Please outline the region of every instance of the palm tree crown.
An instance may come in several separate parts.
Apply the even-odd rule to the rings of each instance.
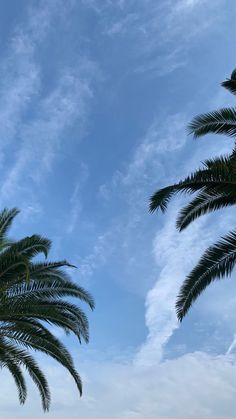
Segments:
[[[234,147],[230,155],[215,158],[207,160],[203,163],[203,167],[193,173],[189,176],[175,184],[163,188],[154,193],[150,201],[150,212],[160,209],[163,213],[166,211],[168,204],[172,197],[180,192],[191,194],[195,194],[190,203],[181,210],[177,218],[177,228],[181,231],[197,218],[207,213],[229,206],[236,205],[236,145],[234,140]],[[216,244],[209,247],[203,255],[196,266],[184,281],[177,298],[176,307],[178,319],[181,321],[188,311],[192,304],[205,288],[214,280],[230,275],[236,263],[236,229],[219,240]],[[236,139],[236,108],[224,108],[219,110],[198,116],[189,124],[189,133],[193,134],[195,138],[211,133],[223,134]],[[230,79],[221,84],[232,93],[236,95],[236,70],[234,70]]]
[[[31,350],[40,351],[52,357],[67,369],[72,376],[81,395],[82,393],[82,385],[80,377],[75,368],[71,355],[61,341],[53,335],[46,325],[54,325],[60,327],[67,333],[72,332],[78,339],[87,342],[89,338],[88,329],[88,322],[84,312],[75,304],[67,301],[62,297],[74,297],[86,303],[93,309],[95,304],[89,293],[73,282],[63,268],[72,266],[65,260],[57,262],[36,262],[32,259],[42,252],[47,257],[51,244],[49,240],[38,235],[27,237],[15,242],[8,240],[7,233],[15,217],[19,211],[15,208],[10,210],[5,209],[0,214],[0,366],[8,368],[14,379],[18,390],[20,403],[24,403],[27,395],[27,390],[22,368],[27,370],[39,390],[44,410],[48,410],[50,402],[50,391],[45,377],[32,355]]]

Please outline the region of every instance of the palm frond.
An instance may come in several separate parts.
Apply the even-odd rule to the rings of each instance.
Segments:
[[[207,159],[204,161],[202,163],[205,169],[207,169],[212,176],[223,177],[223,178],[228,176],[233,171],[235,175],[236,173],[236,152],[234,149],[231,154],[229,154],[212,158]]]
[[[228,235],[224,237],[215,244],[207,249],[196,266],[184,281],[177,299],[176,308],[178,319],[181,321],[188,311],[192,304],[210,283],[216,279],[219,279],[230,275],[236,263],[236,231],[232,231]]]
[[[76,314],[68,311],[63,306],[59,304],[52,307],[52,302],[45,302],[45,304],[34,304],[26,303],[20,305],[12,304],[11,311],[8,315],[9,308],[4,305],[0,305],[0,321],[11,321],[12,318],[16,318],[27,317],[36,319],[42,321],[44,321],[61,328],[66,332],[70,331],[76,336],[80,339],[82,334],[85,336],[88,336],[88,332],[84,324],[83,320],[79,315],[79,313]]]
[[[232,194],[223,194],[222,192],[218,192],[216,187],[216,189],[211,191],[207,193],[203,190],[203,192],[199,193],[196,198],[195,198],[186,206],[181,210],[177,219],[176,225],[178,230],[180,231],[184,230],[188,225],[198,218],[203,215],[219,209],[234,205],[236,204],[236,190],[234,195]]]
[[[191,194],[198,192],[202,192],[211,194],[213,191],[218,193],[234,195],[234,191],[236,186],[236,155],[235,150],[229,155],[223,156],[212,159],[208,159],[203,162],[203,167],[197,170],[180,182],[161,189],[154,193],[150,200],[150,211],[152,212],[159,209],[163,212],[165,212],[169,202],[174,195],[181,192]]]
[[[181,180],[178,184],[174,184],[159,190],[152,195],[150,199],[150,206],[149,208],[151,212],[159,209],[163,212],[165,212],[167,208],[169,202],[173,196],[181,192],[185,193],[192,194],[196,192],[200,192],[211,193],[212,190],[215,190],[219,193],[232,193],[236,186],[236,177],[229,173],[227,177],[222,176],[222,174],[217,175],[215,174],[213,175],[210,170],[199,170],[194,173],[182,181]]]
[[[4,240],[9,229],[14,219],[19,212],[20,211],[16,208],[13,208],[9,210],[5,208],[4,210],[0,212],[0,243]]]
[[[188,127],[189,133],[194,135],[195,138],[211,133],[222,134],[227,135],[230,137],[235,137],[236,133],[236,108],[223,108],[216,111],[213,111],[208,113],[202,114],[194,118]]]
[[[8,281],[13,279],[14,278],[19,278],[19,275],[23,275],[28,281],[29,273],[29,269],[28,260],[23,256],[17,253],[12,253],[7,250],[7,251],[2,252],[0,255],[0,282]]]
[[[15,345],[7,343],[2,337],[0,347],[0,363],[2,357],[4,362],[13,360],[13,362],[23,366],[26,368],[37,387],[41,396],[42,403],[44,411],[46,411],[49,409],[50,401],[50,393],[47,381],[44,375],[33,358],[29,353],[22,349],[18,349]]]
[[[75,368],[73,362],[72,358],[70,354],[67,350],[65,346],[50,332],[40,323],[35,321],[31,321],[31,322],[26,319],[19,321],[6,323],[1,329],[0,335],[3,335],[5,339],[11,340],[15,343],[22,345],[31,350],[33,349],[44,353],[52,357],[69,371],[73,378],[79,390],[80,394],[82,394],[82,385],[80,377]]]
[[[1,282],[1,273],[0,276],[0,290],[2,294],[0,298],[16,297],[17,299],[24,298],[38,298],[43,295],[49,297],[72,296],[78,298],[88,304],[91,309],[94,309],[95,304],[92,295],[82,287],[73,282],[67,274],[57,267],[72,266],[68,262],[64,261],[56,263],[43,263],[27,264],[24,258],[19,257],[20,270],[17,264],[15,268],[14,262],[18,262],[18,254],[16,258],[13,253],[13,257],[8,256],[8,258],[2,257],[4,263],[1,267],[1,254],[0,257],[0,265],[4,279]],[[17,276],[15,273],[14,269],[16,269]],[[28,276],[26,279],[26,273]],[[29,276],[30,282],[28,279]]]
[[[71,281],[64,281],[66,282],[59,281],[53,278],[47,278],[44,282],[42,279],[39,280],[21,281],[20,284],[11,282],[7,288],[4,285],[0,284],[0,290],[2,293],[0,300],[11,299],[14,304],[14,300],[24,303],[26,300],[31,301],[36,299],[45,298],[50,298],[57,299],[61,297],[73,297],[78,298],[85,302],[93,309],[94,307],[94,303],[93,299],[90,294],[81,287]]]
[[[56,301],[49,299],[35,299],[30,301],[27,299],[24,303],[12,300],[2,303],[0,307],[0,321],[7,321],[19,318],[25,317],[43,320],[61,327],[74,333],[80,339],[81,335],[87,343],[89,339],[88,322],[85,314],[77,305],[61,300]],[[11,306],[11,312],[8,314],[10,308]]]
[[[69,267],[75,268],[75,266],[70,264],[66,261],[62,261],[55,263],[56,262],[39,263],[29,264],[29,277],[35,281],[43,281],[46,283],[54,283],[55,289],[59,281],[62,286],[68,287],[76,293],[76,297],[80,298],[83,301],[88,304],[91,309],[94,309],[95,303],[93,298],[90,293],[83,288],[84,287],[79,286],[72,281],[65,271],[59,268],[67,267],[71,268]]]
[[[12,252],[17,253],[24,256],[25,257],[30,259],[40,253],[43,253],[47,258],[51,245],[51,241],[38,235],[31,235],[33,236],[23,238],[23,239],[16,242],[12,244],[8,250],[8,252]]]
[[[223,88],[224,87],[231,92],[231,93],[236,94],[236,69],[234,69],[231,75],[231,77],[232,78],[228,79],[222,83]]]
[[[5,364],[12,376],[14,380],[18,391],[18,395],[20,403],[23,404],[25,403],[27,395],[27,390],[25,380],[21,370],[19,366],[14,360],[15,359],[6,359]]]
[[[49,410],[50,392],[46,378],[32,356],[29,351],[39,351],[53,358],[68,370],[75,382],[80,394],[82,394],[82,384],[81,379],[74,365],[72,357],[62,342],[53,335],[48,329],[49,325],[60,327],[66,334],[73,333],[80,341],[84,340],[87,344],[89,337],[89,327],[86,315],[78,305],[67,301],[63,298],[74,297],[89,305],[92,310],[95,302],[89,292],[72,281],[65,268],[76,267],[65,260],[54,262],[39,262],[35,263],[32,259],[42,252],[47,258],[51,242],[47,239],[36,234],[14,242],[7,239],[7,232],[18,210],[5,210],[0,214],[0,365],[9,369],[17,385],[20,402],[24,403],[27,393],[22,368],[26,368],[39,390],[44,410]]]

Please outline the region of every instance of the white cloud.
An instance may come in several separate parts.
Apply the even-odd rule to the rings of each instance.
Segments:
[[[30,6],[27,14],[23,16],[24,21],[15,28],[6,53],[2,58],[0,68],[0,135],[1,139],[0,152],[1,186],[0,190],[2,206],[9,205],[16,205],[20,206],[25,216],[30,213],[38,214],[43,211],[39,202],[35,185],[38,187],[41,180],[51,171],[53,164],[57,158],[63,159],[63,150],[68,150],[68,138],[62,136],[67,128],[71,128],[73,124],[77,124],[77,141],[84,132],[86,124],[89,104],[93,96],[92,82],[96,72],[95,64],[82,55],[77,56],[73,68],[61,66],[60,70],[54,77],[54,88],[52,89],[48,86],[46,93],[41,89],[42,79],[42,63],[39,59],[40,48],[46,44],[49,35],[59,17],[63,20],[70,11],[74,1],[68,1],[66,7],[61,0],[56,0],[47,4],[40,0],[36,6]],[[74,210],[74,224],[76,221],[76,215]],[[74,143],[70,141],[71,148]]]
[[[76,75],[72,72],[68,71],[64,72],[59,80],[55,89],[39,102],[37,116],[28,125],[21,127],[22,144],[17,153],[16,162],[10,170],[1,188],[1,196],[10,198],[20,187],[22,176],[27,176],[37,182],[50,170],[56,156],[60,150],[63,141],[62,137],[63,131],[77,120],[83,125],[86,115],[86,108],[87,102],[92,96],[92,92],[89,85],[89,80],[82,75],[80,77],[80,68]],[[89,63],[85,65],[88,75],[90,67]]]
[[[1,74],[0,93],[0,139],[1,137],[0,151],[4,150],[16,137],[19,141],[19,129],[23,115],[33,99],[39,95],[41,80],[41,69],[35,58],[35,54],[39,45],[43,42],[49,30],[53,18],[60,8],[61,2],[57,0],[48,4],[40,1],[38,7],[31,7],[31,8],[24,23],[17,26],[11,39],[5,56],[1,57],[0,76]]]
[[[158,418],[172,419],[174,417],[178,419],[217,418],[234,417],[235,403],[234,393],[235,389],[235,365],[227,358],[222,357],[216,358],[197,353],[188,355],[172,361],[168,361],[141,372],[131,367],[119,366],[109,371],[110,380],[105,371],[105,380],[109,381],[105,389],[105,397],[99,393],[97,409],[104,404],[106,397],[110,402],[114,400],[110,409],[105,406],[101,416],[106,418],[107,410],[114,413],[115,418],[145,418],[149,419]]]
[[[150,368],[140,370],[131,363],[126,364],[116,363],[93,363],[81,365],[79,370],[83,372],[84,388],[84,396],[80,400],[74,385],[67,374],[61,368],[45,366],[51,386],[53,401],[50,412],[46,415],[50,419],[63,419],[68,416],[72,419],[77,419],[78,415],[87,419],[110,419],[111,415],[115,419],[174,419],[233,419],[235,415],[236,362],[234,357],[221,356],[217,357],[207,355],[203,353],[192,353],[182,357],[155,365]],[[45,414],[42,412],[37,391],[30,386],[30,398],[24,407],[18,407],[16,396],[14,402],[12,395],[12,383],[4,371],[2,375],[4,383],[0,396],[0,411],[5,418],[27,419],[33,417],[37,419],[43,418]]]
[[[99,366],[98,370],[91,368],[95,373],[95,377],[90,377],[90,385],[87,384],[88,397],[93,399],[89,410],[89,403],[83,412],[89,419],[98,418],[108,418],[111,413],[114,418],[145,418],[149,419],[158,418],[173,419],[196,419],[200,417],[204,419],[216,419],[233,418],[235,409],[235,389],[236,381],[234,360],[226,357],[213,357],[200,353],[193,353],[177,359],[154,365],[150,369],[140,370],[130,365]],[[99,384],[96,381],[99,376]],[[90,392],[91,387],[95,390]],[[103,377],[101,381],[101,370]]]

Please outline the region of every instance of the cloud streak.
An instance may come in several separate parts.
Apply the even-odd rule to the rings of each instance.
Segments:
[[[43,95],[41,88],[41,68],[36,58],[36,52],[46,39],[51,29],[52,20],[55,19],[56,15],[64,10],[60,8],[62,2],[54,2],[50,5],[44,5],[40,1],[40,7],[30,9],[26,24],[18,27],[12,39],[8,54],[0,70],[2,82],[0,88],[1,92],[0,107],[0,119],[1,123],[0,134],[3,139],[0,148],[2,167],[2,183],[0,192],[2,205],[9,205],[12,201],[13,196],[23,207],[29,200],[34,201],[34,185],[39,185],[40,181],[50,172],[57,157],[63,154],[63,149],[68,149],[68,140],[62,138],[66,130],[77,124],[82,135],[87,118],[88,106],[93,96],[92,83],[95,73],[95,64],[82,55],[78,57],[73,69],[65,65],[55,77],[55,87]],[[73,142],[70,141],[69,146],[73,147]],[[39,204],[35,202],[34,206],[38,208]],[[11,161],[7,156],[11,155]]]
[[[90,2],[90,6],[94,8],[102,21],[105,35],[113,39],[117,38],[126,40],[126,45],[130,43],[130,54],[132,58],[132,67],[134,72],[143,74],[144,73],[156,76],[164,76],[169,74],[178,68],[185,66],[187,62],[189,49],[192,41],[200,37],[204,36],[209,29],[214,27],[220,18],[220,15],[216,13],[216,6],[220,6],[223,0],[218,0],[214,5],[205,0],[171,0],[159,2],[151,0],[146,0],[138,4],[131,0],[126,1],[104,2],[102,5],[97,1]],[[176,45],[176,39],[178,39],[178,45]]]

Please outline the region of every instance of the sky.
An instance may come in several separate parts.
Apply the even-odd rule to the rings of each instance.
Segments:
[[[92,314],[85,308],[90,324],[90,343],[79,345],[77,341],[54,330],[70,350],[83,380],[83,396],[80,400],[73,383],[66,371],[46,357],[36,356],[49,380],[52,392],[51,412],[43,413],[37,391],[29,380],[29,395],[25,406],[19,406],[14,382],[4,369],[1,375],[0,412],[4,419],[48,418],[127,419],[234,419],[236,403],[236,272],[231,278],[216,282],[203,293],[181,325],[177,322],[174,305],[181,283],[207,247],[234,226],[234,209],[230,208],[198,220],[180,234],[175,227],[176,216],[185,198],[174,199],[165,215],[148,211],[149,198],[155,190],[178,180],[198,168],[204,159],[230,152],[233,140],[218,136],[208,136],[196,141],[187,135],[186,126],[195,115],[224,106],[234,106],[235,98],[220,86],[236,66],[235,16],[236,4],[234,0],[36,0],[1,0],[0,8],[0,208],[17,206],[21,211],[10,233],[16,238],[37,233],[50,238],[53,243],[50,259],[67,259],[79,269],[71,271],[72,278],[92,293],[97,307]]]

